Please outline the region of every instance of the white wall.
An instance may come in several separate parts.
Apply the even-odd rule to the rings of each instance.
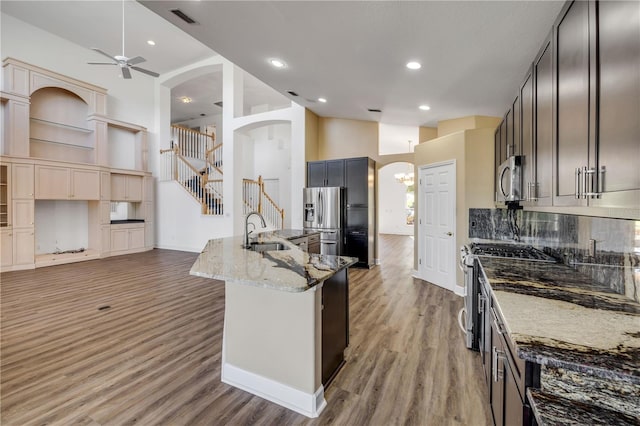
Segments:
[[[395,125],[379,123],[378,134],[378,155],[386,155],[413,152],[413,146],[419,143],[419,127],[417,126]],[[411,150],[410,148],[409,141],[411,141]]]
[[[171,123],[186,127],[191,128],[199,127],[201,132],[205,133],[206,126],[211,125],[216,126],[216,136],[221,135],[222,133],[222,113],[214,115],[196,118],[194,119],[177,122]],[[220,142],[216,140],[216,143]]]
[[[287,206],[289,206],[291,201],[290,193],[291,159],[291,124],[274,124],[261,127],[248,132],[253,142],[253,175],[247,177],[254,179],[261,175],[263,179],[278,179],[279,185],[278,191],[279,197],[280,207]],[[285,215],[290,213],[287,207],[285,209]]]
[[[399,173],[405,173],[414,168],[410,163],[393,163],[380,168],[378,176],[378,217],[379,233],[388,234],[409,235],[413,235],[415,226],[406,224],[406,217],[407,213],[405,207],[407,186],[403,183],[398,182],[393,175]]]
[[[151,77],[137,72],[131,80],[122,80],[114,67],[87,65],[88,61],[95,60],[95,52],[33,26],[2,12],[0,33],[1,37],[0,48],[2,59],[10,57],[108,89],[107,115],[112,118],[141,125],[150,128],[154,128],[154,87],[156,81]]]

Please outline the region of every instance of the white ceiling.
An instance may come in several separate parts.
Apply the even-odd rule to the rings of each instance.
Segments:
[[[560,1],[435,2],[403,1],[142,1],[143,5],[157,13],[151,13],[139,3],[126,0],[126,56],[144,56],[148,61],[140,65],[161,74],[219,53],[283,94],[322,116],[361,119],[408,125],[435,125],[439,120],[475,114],[500,116],[504,113],[518,85],[564,2]],[[85,47],[98,47],[114,55],[121,53],[121,3],[117,1],[3,1],[0,6],[3,12]],[[220,84],[205,84],[210,92],[205,94],[201,84],[186,84],[184,97],[204,96],[207,106],[221,99]],[[246,92],[258,97],[251,104],[276,102],[259,83]],[[176,7],[199,22],[194,25],[187,25],[169,11]],[[217,111],[207,111],[190,106],[194,110],[174,111],[177,116],[188,117]],[[272,57],[282,58],[288,65],[284,70],[275,70],[266,61]],[[423,65],[421,70],[411,71],[403,67],[408,60],[419,60]],[[87,61],[103,61],[99,54],[88,51]],[[418,111],[417,106],[425,103],[431,106],[431,112]],[[325,105],[314,101],[321,95],[329,100]],[[369,113],[366,108],[379,108],[383,113]],[[301,96],[292,99],[287,90],[293,90]],[[146,45],[148,39],[156,40],[156,46]],[[135,72],[134,78],[152,78]],[[220,78],[211,74],[210,82]]]

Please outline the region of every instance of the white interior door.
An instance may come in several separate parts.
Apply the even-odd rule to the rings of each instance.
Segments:
[[[418,270],[422,279],[447,289],[454,290],[456,274],[455,228],[456,224],[456,170],[455,161],[423,167],[420,169],[419,178],[419,225],[418,229],[419,247],[420,252]]]

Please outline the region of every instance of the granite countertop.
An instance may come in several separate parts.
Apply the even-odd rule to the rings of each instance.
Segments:
[[[287,240],[291,238],[297,238],[290,232],[275,231],[259,234],[250,240],[254,242],[278,242],[290,248],[286,250],[259,252],[243,249],[243,236],[237,236],[210,240],[205,247],[191,269],[190,274],[207,278],[232,281],[244,284],[290,292],[303,292],[329,278],[337,272],[356,263],[357,259],[352,257],[315,254],[308,254]]]
[[[321,231],[312,231],[296,229],[284,229],[282,230],[274,231],[274,233],[283,238],[289,240],[307,236],[319,234]]]
[[[481,257],[480,261],[505,322],[505,326],[519,357],[539,364],[562,368],[622,382],[635,386],[640,385],[640,304],[632,299],[615,293],[566,265],[522,260]]]
[[[527,391],[528,400],[530,401],[532,410],[538,424],[547,426],[588,425],[617,425],[621,426],[632,425],[638,425],[638,418],[623,412],[608,409],[598,406],[584,403],[560,397],[534,389],[530,388]]]

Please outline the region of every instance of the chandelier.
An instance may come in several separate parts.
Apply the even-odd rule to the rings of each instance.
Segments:
[[[403,183],[407,186],[411,186],[414,185],[414,175],[413,171],[408,173],[398,173],[394,174],[394,177],[398,182]]]
[[[400,183],[404,183],[407,187],[412,186],[415,184],[414,178],[413,166],[410,163],[408,167],[408,172],[404,173],[398,173],[394,174],[394,178]],[[412,141],[410,140],[408,141],[409,147],[409,153],[413,152],[411,148],[412,146]]]

